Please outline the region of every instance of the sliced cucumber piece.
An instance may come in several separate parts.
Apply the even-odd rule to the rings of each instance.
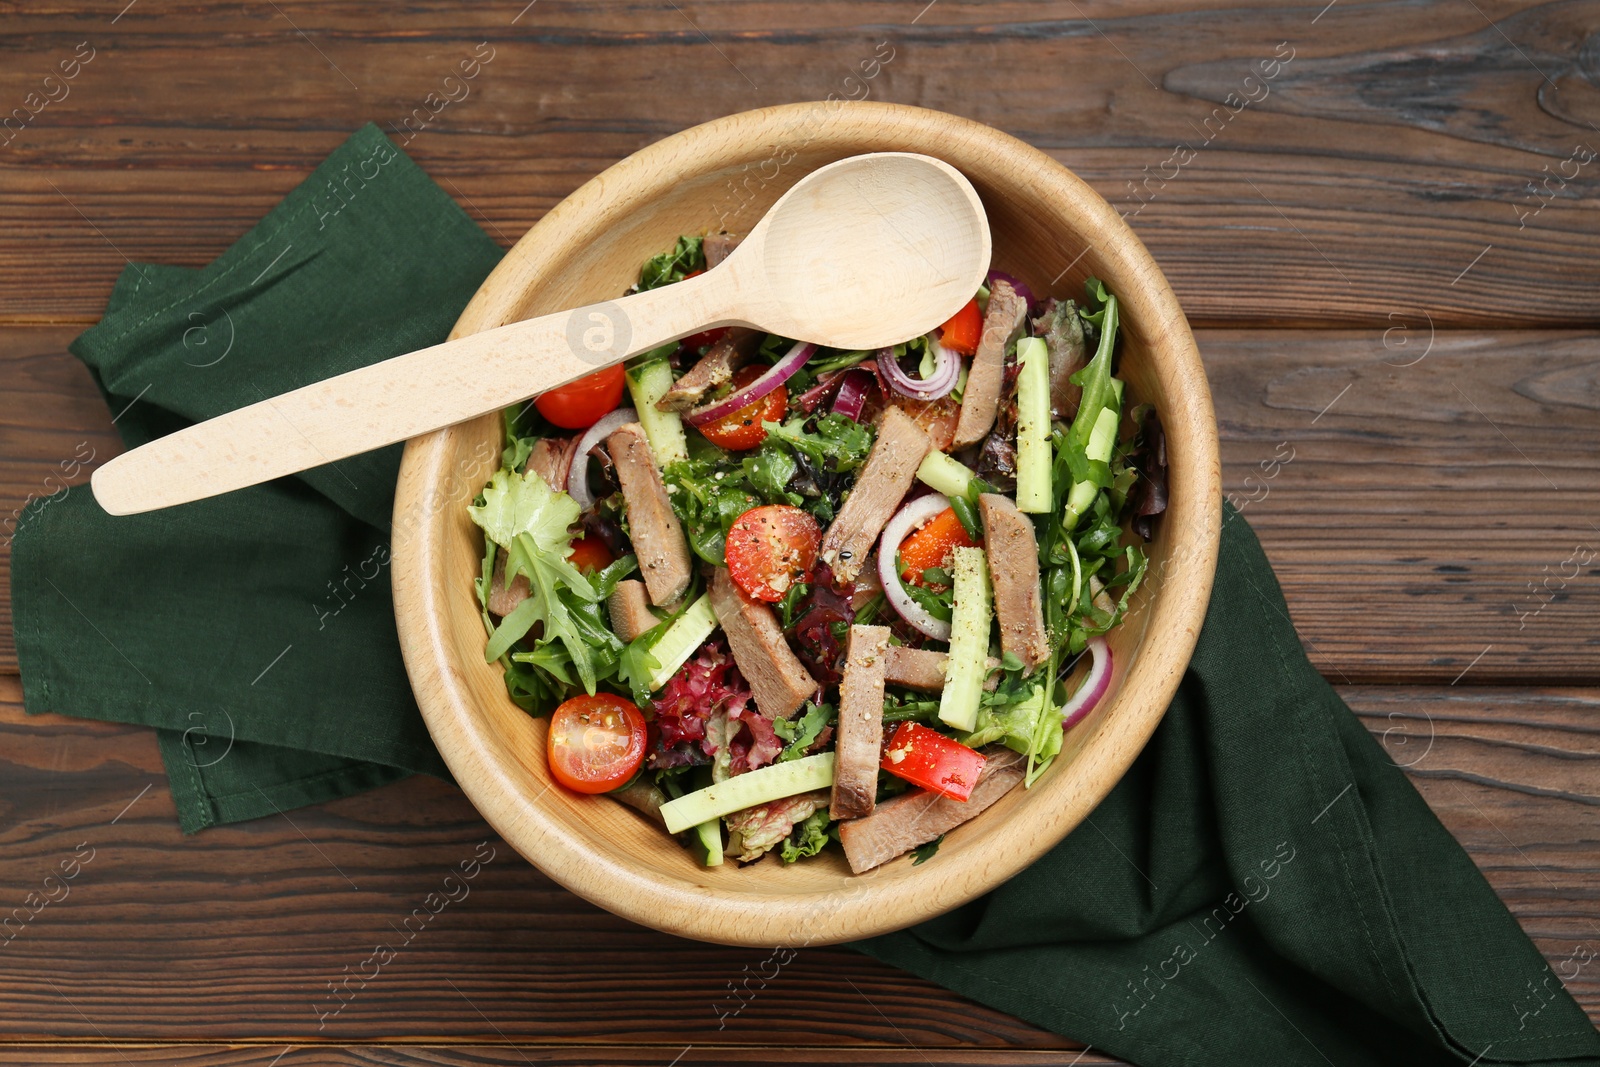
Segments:
[[[671,367],[665,359],[654,359],[628,370],[626,378],[640,425],[645,432],[658,466],[664,467],[669,463],[688,459],[687,442],[680,417],[677,413],[658,410],[656,404],[674,384]]]
[[[948,497],[964,497],[975,474],[972,470],[943,452],[930,451],[922,461],[916,473],[918,479]]]
[[[703,866],[709,867],[722,866],[724,857],[721,822],[720,817],[699,824],[694,827],[690,840],[693,849]]]
[[[1090,461],[1109,462],[1116,440],[1121,413],[1115,408],[1106,408],[1101,411],[1092,431],[1086,453]],[[1070,490],[1065,510],[1066,524],[1069,530],[1082,515],[1090,509],[1102,488],[1089,481],[1075,483]]]
[[[685,795],[662,806],[660,812],[670,833],[678,833],[755,805],[831,786],[834,774],[834,752],[825,752],[788,762],[768,765]]]
[[[986,676],[992,613],[992,593],[985,552],[978,548],[959,547],[954,549],[953,580],[954,603],[950,641],[946,664],[946,684],[941,694],[939,719],[954,729],[970,732],[975,728]]]
[[[707,594],[703,595],[672,622],[649,649],[660,665],[651,675],[650,686],[652,692],[663,687],[719,624]]]
[[[1045,342],[1041,338],[1027,337],[1017,343],[1017,357],[1020,367],[1017,385],[1018,416],[1016,505],[1021,512],[1043,514],[1052,511],[1051,485],[1053,457],[1049,439],[1051,430],[1048,352]]]

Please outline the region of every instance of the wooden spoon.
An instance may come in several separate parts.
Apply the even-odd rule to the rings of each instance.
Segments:
[[[832,348],[871,349],[903,342],[933,329],[958,311],[982,284],[990,262],[990,233],[981,202],[969,182],[954,168],[930,156],[877,152],[843,159],[810,173],[779,199],[732,254],[714,270],[670,286],[480,332],[312,384],[173,433],[111,460],[92,474],[95,499],[112,515],[137,514],[248,487],[436,430],[511,405],[693,332],[738,324]]]

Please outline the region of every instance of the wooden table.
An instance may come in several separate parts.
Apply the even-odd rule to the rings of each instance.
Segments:
[[[937,107],[988,122],[1045,148],[1128,212],[1190,312],[1215,390],[1228,489],[1262,536],[1312,659],[1390,749],[1593,1018],[1600,1010],[1600,749],[1600,468],[1600,218],[1595,205],[1600,98],[1578,51],[1600,28],[1598,6],[1455,0],[1400,5],[1231,3],[858,0],[496,4],[47,0],[6,6],[0,108],[24,107],[0,131],[0,511],[57,490],[61,464],[118,451],[110,416],[65,345],[98,314],[125,259],[199,266],[221,252],[364,120],[402,131],[406,150],[504,244],[594,172],[663,135],[732,110],[836,93]],[[630,926],[556,888],[499,842],[454,788],[423,777],[339,803],[182,838],[149,731],[23,713],[7,607],[0,632],[0,911],[19,905],[80,842],[95,856],[67,898],[40,911],[0,960],[0,1063],[262,1064],[1110,1063],[1115,1061],[844,950],[806,950],[768,981],[767,952],[695,945]],[[465,901],[453,905],[334,1018],[318,1019],[336,982],[485,839],[496,852]],[[484,43],[493,55],[466,89],[443,79]],[[871,80],[851,77],[883,41],[893,56]],[[76,77],[45,83],[45,74],[77,57]]]

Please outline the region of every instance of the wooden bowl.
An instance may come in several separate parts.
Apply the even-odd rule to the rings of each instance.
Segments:
[[[465,508],[499,463],[501,420],[490,415],[408,442],[398,483],[393,538],[393,587],[400,640],[414,691],[433,738],[464,792],[503,838],[550,877],[583,897],[633,921],[690,938],[748,946],[823,945],[890,932],[944,912],[1004,882],[1046,852],[1086,817],[1124,773],[1155,729],[1185,670],[1207,607],[1221,529],[1218,440],[1206,378],[1183,313],[1159,268],[1116,211],[1069,170],[1023,142],[981,124],[938,112],[882,103],[795,103],[733,115],[669,136],[610,167],[556,206],[514,246],[476,294],[456,325],[455,337],[624,293],[646,258],[668,248],[681,233],[747,229],[783,191],[812,169],[845,156],[874,151],[912,151],[938,156],[963,171],[983,197],[994,237],[995,267],[1025,280],[1037,295],[1081,296],[1086,276],[1100,276],[1122,300],[1122,373],[1135,403],[1154,403],[1167,433],[1171,500],[1152,547],[1152,569],[1126,622],[1109,637],[1116,663],[1111,692],[1094,713],[1069,733],[1061,759],[1031,790],[1016,789],[987,812],[949,834],[934,860],[916,867],[905,857],[864,875],[852,875],[837,849],[793,866],[776,862],[706,869],[658,826],[618,803],[552,787],[545,760],[545,724],[508,700],[498,665],[484,663],[485,634],[472,584],[481,562],[482,541]]]

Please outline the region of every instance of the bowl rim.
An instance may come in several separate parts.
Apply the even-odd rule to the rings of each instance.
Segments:
[[[518,281],[548,248],[567,248],[602,219],[620,219],[650,199],[642,194],[686,167],[701,173],[748,159],[751,144],[771,148],[826,107],[830,122],[860,133],[885,126],[932,145],[949,138],[1007,155],[1028,167],[1028,182],[1065,198],[1086,220],[1085,234],[1114,236],[1114,246],[1099,249],[1143,281],[1138,296],[1142,326],[1171,363],[1162,370],[1185,401],[1176,412],[1163,411],[1171,452],[1172,504],[1162,525],[1183,530],[1173,544],[1188,546],[1166,575],[1132,665],[1112,696],[1113,705],[1136,692],[1144,702],[1103,718],[1071,761],[1077,769],[1057,806],[990,827],[981,869],[927,867],[919,877],[887,882],[857,875],[858,887],[776,896],[681,878],[586,851],[559,828],[532,817],[507,769],[489,761],[457,731],[471,732],[471,699],[448,653],[438,573],[443,523],[430,519],[393,538],[392,586],[402,651],[417,703],[448,767],[475,808],[512,847],[562,886],[626,919],[688,938],[738,945],[829,944],[887,933],[934,917],[989,891],[1033,863],[1085,819],[1124,774],[1156,729],[1187,667],[1207,608],[1221,534],[1221,480],[1217,431],[1205,372],[1184,314],[1152,256],[1117,211],[1064,165],[1025,142],[975,121],[933,110],[880,102],[819,101],[787,104],[733,114],[680,131],[641,149],[588,180],[535,223],[486,278],[458,320],[451,338],[514,321],[526,291]],[[395,519],[435,493],[459,426],[408,441],[396,487]],[[813,909],[819,929],[790,937],[772,935],[773,905],[802,901]]]

